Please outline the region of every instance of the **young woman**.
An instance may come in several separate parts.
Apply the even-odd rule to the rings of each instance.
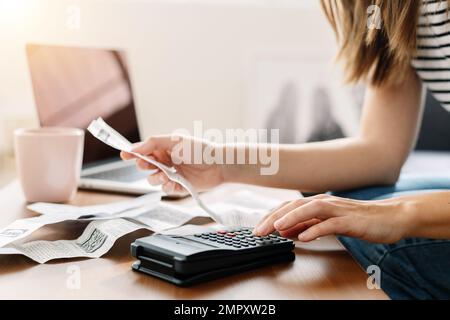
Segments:
[[[423,87],[427,87],[446,109],[450,111],[450,18],[447,0],[407,0],[403,1],[373,0],[322,0],[323,9],[336,32],[340,50],[339,56],[345,64],[350,82],[365,81],[367,85],[360,134],[354,137],[331,141],[298,145],[280,145],[279,150],[279,172],[271,176],[259,175],[261,165],[195,165],[184,163],[175,166],[197,189],[206,190],[225,182],[237,182],[323,193],[335,190],[334,195],[323,194],[287,203],[267,216],[255,229],[255,234],[264,235],[278,230],[283,236],[296,237],[301,241],[310,241],[322,236],[335,234],[362,266],[376,265],[382,269],[381,286],[391,298],[450,298],[450,176],[433,179],[397,181],[403,164],[414,146],[420,122],[424,95]],[[176,143],[170,136],[157,136],[137,146],[136,151],[150,156],[169,165],[173,165],[170,154]],[[184,192],[181,186],[169,181],[163,173],[159,172],[148,177],[150,184],[162,184],[165,191],[170,194]],[[373,4],[378,5],[382,28],[367,28],[367,9]],[[215,145],[202,141],[203,146],[235,151],[244,148],[248,157],[250,149],[259,146]],[[137,165],[143,169],[155,169],[139,159]],[[186,142],[195,141],[188,137],[178,137]],[[131,154],[122,154],[123,159],[132,159]],[[367,188],[348,192],[342,190],[353,190],[363,187]],[[367,187],[381,185],[388,187]]]

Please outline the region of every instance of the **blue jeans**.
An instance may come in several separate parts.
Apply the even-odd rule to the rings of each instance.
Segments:
[[[381,287],[391,299],[450,299],[450,240],[437,240],[417,238],[404,239],[394,244],[374,244],[362,240],[346,237],[339,237],[340,241],[357,261],[365,270],[372,265],[379,266],[381,273]],[[422,177],[418,176],[402,177],[395,186],[365,188],[351,191],[332,193],[337,196],[361,200],[373,200],[390,198],[408,194],[413,194],[443,190],[450,190],[450,175],[442,176],[432,177]]]

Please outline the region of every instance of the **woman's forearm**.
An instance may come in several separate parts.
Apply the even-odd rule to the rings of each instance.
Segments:
[[[323,192],[331,190],[339,190],[355,188],[368,185],[386,184],[396,182],[400,168],[400,162],[392,162],[386,155],[387,150],[358,138],[346,138],[332,141],[294,145],[279,145],[278,156],[271,155],[271,161],[278,161],[278,164],[270,163],[271,167],[279,169],[272,175],[263,175],[261,169],[269,164],[249,164],[249,156],[252,148],[258,148],[254,146],[226,146],[227,151],[231,150],[236,154],[245,147],[246,160],[245,165],[224,165],[224,173],[225,181],[252,184],[314,192]]]
[[[417,237],[439,239],[450,239],[450,191],[443,191],[441,192],[434,192],[410,197],[404,203],[409,207],[405,209],[404,223],[406,232],[405,237]]]
[[[410,69],[410,74],[405,81],[398,85],[385,87],[377,87],[369,86],[366,90],[360,133],[357,138],[349,138],[331,141],[288,146],[280,146],[279,155],[279,171],[273,175],[262,175],[258,165],[237,165],[225,166],[224,173],[225,180],[277,187],[319,192],[355,188],[372,185],[393,183],[397,180],[401,167],[414,146],[420,121],[423,91],[421,83],[414,71]],[[231,145],[226,148],[236,148]]]

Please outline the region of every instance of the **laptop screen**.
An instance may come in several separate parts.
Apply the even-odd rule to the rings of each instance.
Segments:
[[[29,44],[26,49],[37,111],[41,127],[55,126],[74,127],[84,129],[86,133],[85,140],[83,164],[92,164],[118,156],[117,151],[99,141],[85,130],[92,120],[101,117],[109,124],[132,142],[140,141],[139,133],[130,80],[124,52],[113,50],[53,46]]]

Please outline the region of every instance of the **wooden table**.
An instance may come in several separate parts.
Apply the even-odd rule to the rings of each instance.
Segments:
[[[136,238],[147,235],[149,231],[138,231],[119,240],[109,253],[98,259],[82,259],[60,260],[40,265],[25,257],[16,255],[0,256],[0,299],[388,299],[381,290],[369,290],[366,285],[367,276],[346,251],[324,252],[296,248],[296,259],[294,263],[268,267],[203,284],[190,288],[181,288],[151,277],[131,271],[132,258],[129,249],[130,243]],[[0,228],[19,218],[30,217],[34,214],[28,211],[18,183],[14,182],[0,190]],[[31,238],[52,240],[61,239],[75,239],[80,235],[85,225],[81,222],[71,222],[45,227],[34,233]],[[127,196],[80,191],[72,203],[79,205],[88,205],[125,199]],[[67,285],[72,268],[80,269],[81,285],[78,290]],[[281,191],[271,191],[282,199],[283,195]]]

